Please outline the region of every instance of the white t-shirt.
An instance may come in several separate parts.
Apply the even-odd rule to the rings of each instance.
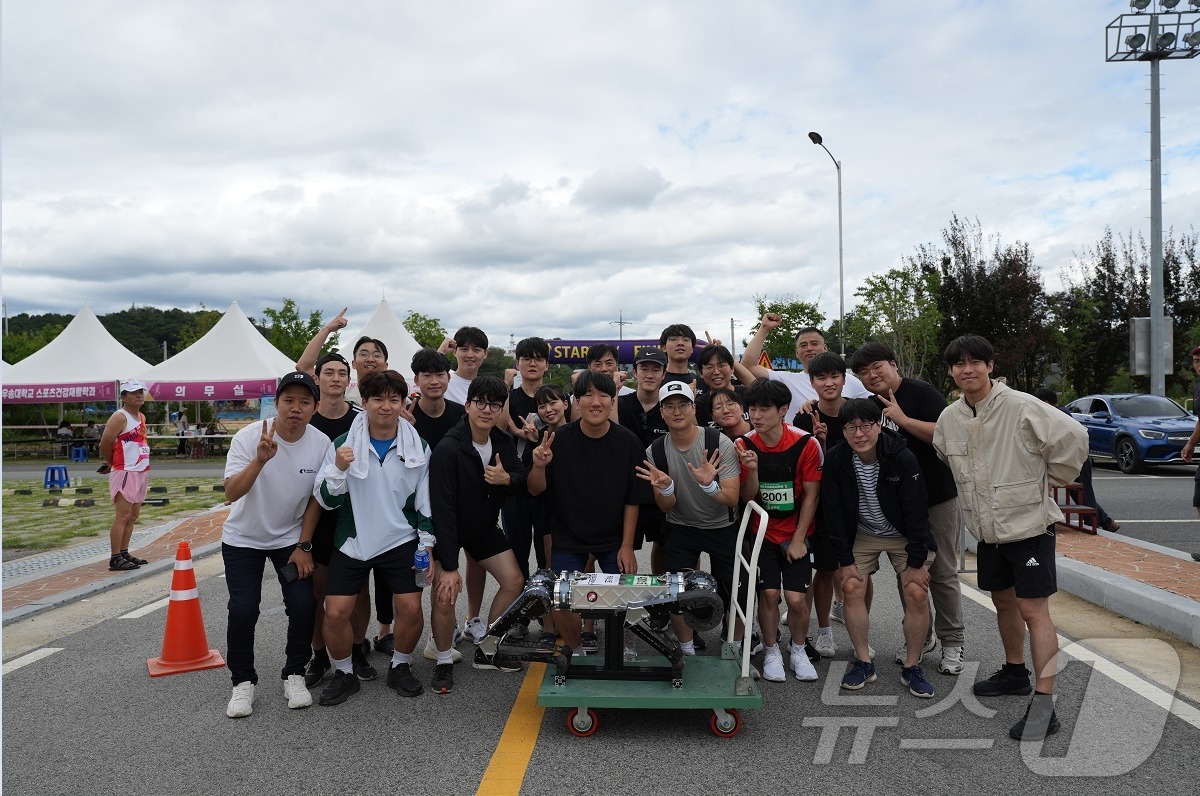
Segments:
[[[329,438],[313,426],[307,425],[300,440],[290,444],[275,433],[274,438],[278,446],[275,456],[264,465],[249,492],[234,503],[224,525],[221,542],[232,546],[265,550],[282,548],[296,543],[300,537],[302,518],[327,449],[332,445]],[[262,420],[240,430],[231,439],[225,470],[225,478],[241,473],[255,457],[262,434]]]
[[[466,407],[468,391],[472,381],[463,377],[452,371],[450,374],[450,380],[444,396],[448,400],[452,401]]]
[[[472,445],[479,455],[484,466],[490,465],[493,457],[493,448],[490,435],[488,441],[482,445],[472,442]]]
[[[768,370],[768,376],[770,380],[779,381],[789,388],[792,394],[792,401],[785,416],[785,422],[790,424],[805,401],[818,401],[818,396],[807,372],[795,372]],[[864,398],[871,397],[872,393],[866,389],[856,376],[847,371],[845,384],[841,395],[846,398]]]

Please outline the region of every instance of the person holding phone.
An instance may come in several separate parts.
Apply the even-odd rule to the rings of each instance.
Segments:
[[[248,425],[232,437],[225,470],[225,496],[233,504],[222,530],[222,553],[229,596],[226,657],[234,689],[225,714],[231,718],[251,716],[258,677],[254,667],[254,646],[265,564],[269,559],[276,570],[288,619],[285,662],[281,675],[289,709],[305,708],[313,704],[304,676],[309,657],[315,604],[310,576],[313,570],[311,531],[306,539],[303,527],[315,527],[315,513],[320,508],[311,497],[316,476],[331,441],[309,423],[318,403],[319,389],[311,375],[297,371],[280,378],[276,393],[277,417]],[[314,515],[308,526],[304,522],[308,511]]]

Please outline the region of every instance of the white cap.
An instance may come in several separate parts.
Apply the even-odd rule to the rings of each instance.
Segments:
[[[670,397],[677,396],[683,397],[694,403],[694,395],[691,386],[685,382],[677,381],[673,381],[662,386],[659,391],[658,398],[659,405]]]
[[[147,389],[143,382],[135,379],[131,379],[120,382],[120,393],[129,392],[144,391]]]

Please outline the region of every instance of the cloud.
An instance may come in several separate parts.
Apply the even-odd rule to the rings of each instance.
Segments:
[[[606,212],[619,209],[646,209],[670,184],[658,170],[635,164],[602,168],[584,179],[574,194],[573,203],[601,212]]]

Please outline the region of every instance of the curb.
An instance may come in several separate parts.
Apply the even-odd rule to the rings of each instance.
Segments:
[[[85,597],[143,579],[174,568],[175,557],[173,556],[140,567],[119,580],[111,578],[103,579],[87,585],[53,595],[42,601],[33,602],[4,613],[0,619],[0,625],[7,625],[13,622],[29,618],[69,603],[75,602]],[[192,557],[194,561],[220,551],[222,542],[217,541],[192,550]]]
[[[1140,582],[1070,558],[1056,552],[1056,569],[1059,588],[1084,600],[1144,625],[1167,632],[1194,646],[1200,647],[1200,602]],[[1100,533],[1138,547],[1182,558],[1190,558],[1177,551],[1117,534]],[[965,548],[976,553],[976,540],[967,533],[965,541]]]

